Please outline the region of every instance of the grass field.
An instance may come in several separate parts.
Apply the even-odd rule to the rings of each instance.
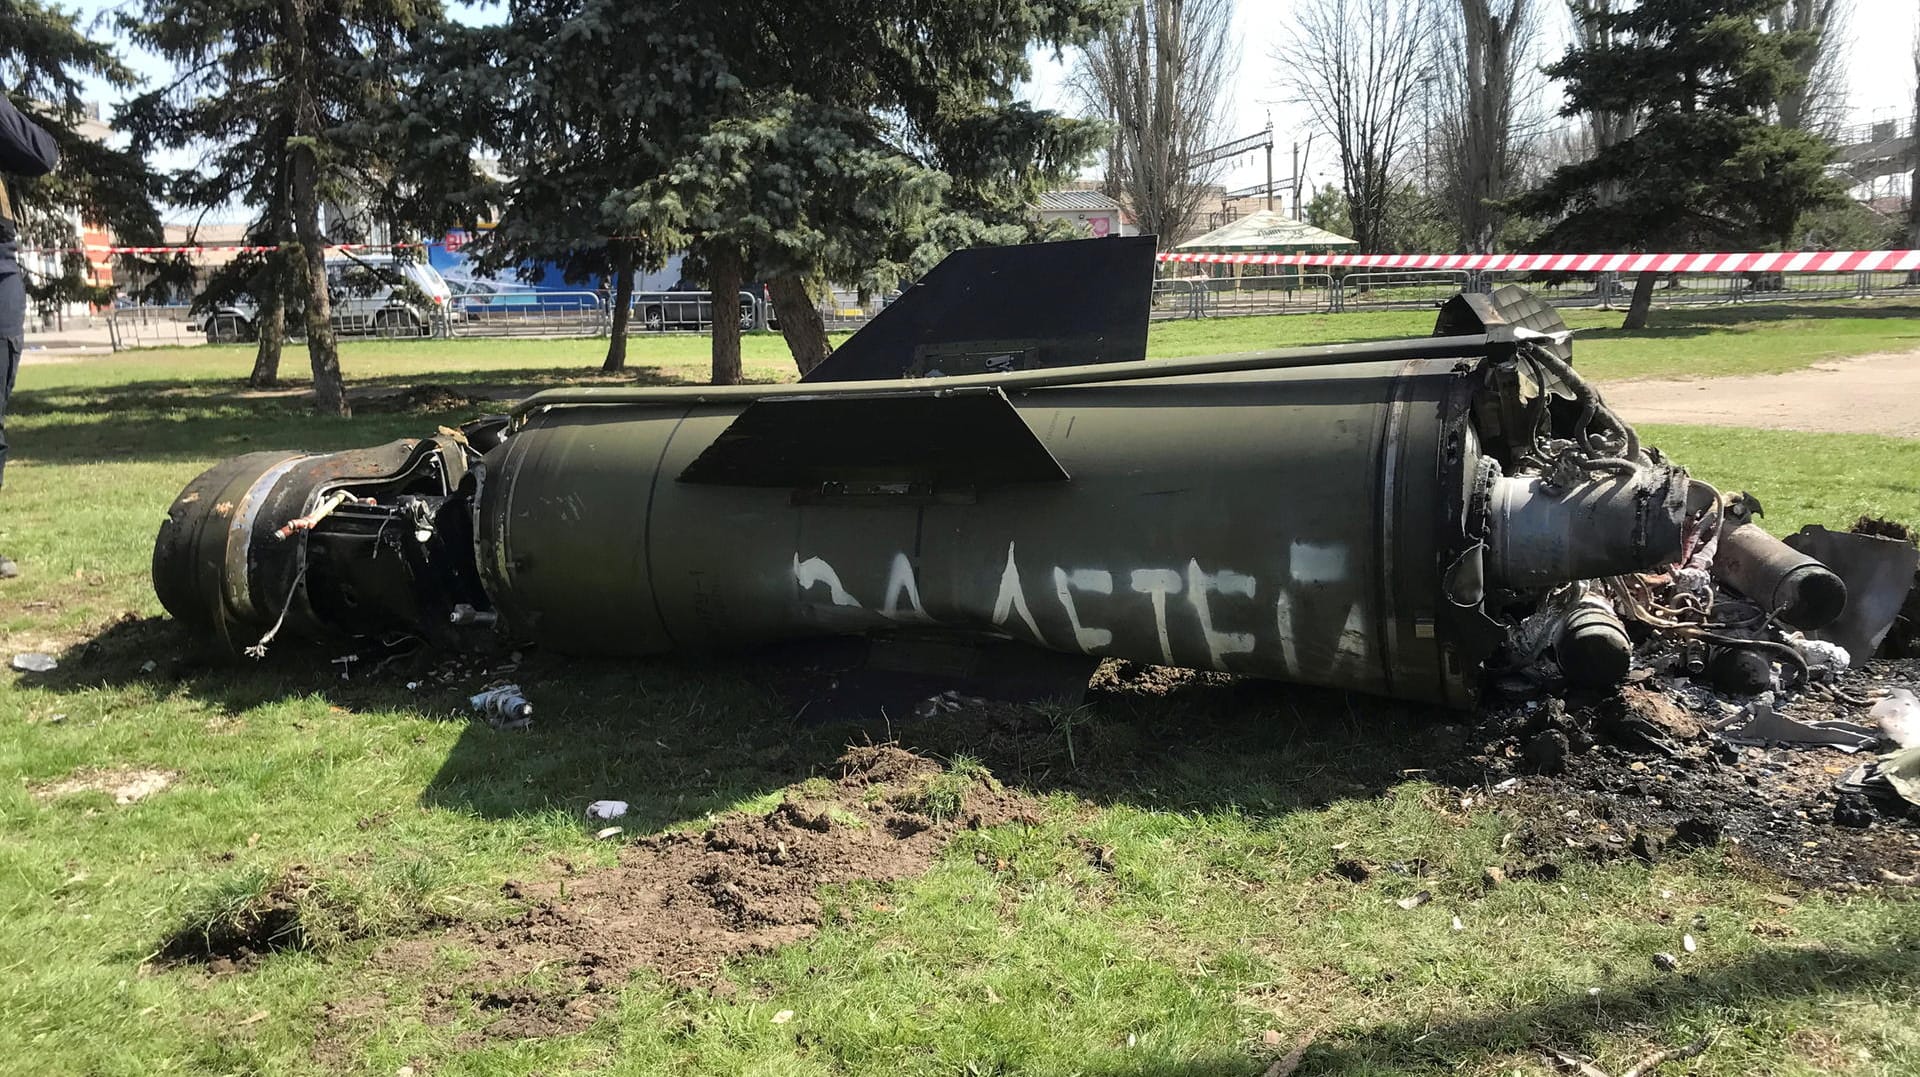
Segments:
[[[970,752],[1041,804],[1033,821],[963,834],[921,879],[827,894],[838,914],[817,937],[729,965],[715,989],[685,990],[643,974],[580,1033],[506,1041],[484,1032],[500,1016],[486,998],[435,993],[478,957],[449,944],[408,968],[377,959],[385,940],[513,912],[505,881],[563,878],[614,858],[579,821],[585,802],[611,796],[632,801],[629,833],[700,825],[718,811],[773,806],[784,787],[822,772],[856,730],[795,725],[753,669],[730,663],[547,663],[528,680],[541,711],[531,731],[505,733],[465,720],[459,684],[412,691],[397,679],[339,679],[322,654],[292,650],[247,670],[184,668],[146,579],[153,531],[179,486],[220,457],[272,446],[336,449],[426,432],[441,416],[373,412],[343,423],[308,416],[295,398],[239,394],[243,350],[191,349],[25,368],[8,431],[19,452],[0,502],[0,544],[28,573],[0,587],[0,653],[53,650],[63,669],[34,685],[0,672],[0,1073],[628,1073],[1255,1074],[1312,1035],[1302,1074],[1549,1073],[1538,1047],[1588,1052],[1613,1074],[1652,1048],[1715,1032],[1714,1047],[1683,1066],[1698,1074],[1906,1074],[1920,1067],[1920,913],[1899,891],[1803,892],[1717,849],[1659,862],[1569,860],[1563,876],[1482,889],[1481,873],[1530,822],[1517,808],[1469,805],[1416,771],[1446,749],[1435,717],[1379,701],[1273,689],[1102,707],[1017,758],[931,724],[883,730],[946,756]],[[1647,434],[1706,478],[1760,495],[1775,531],[1873,513],[1920,521],[1920,442],[1672,427]],[[1576,349],[1594,377],[1774,372],[1832,356],[1915,347],[1920,309],[1840,306],[1659,313],[1647,334],[1595,329]],[[355,383],[542,387],[588,376],[594,341],[352,345],[345,361]],[[167,938],[223,917],[295,880],[304,946],[230,973],[153,962]],[[1430,317],[1392,314],[1156,326],[1156,356],[1426,332]],[[683,338],[637,344],[633,380],[697,378],[706,342]],[[126,805],[96,787],[140,769],[168,776],[168,788]],[[1355,885],[1331,870],[1342,857],[1423,867]],[[771,380],[786,369],[778,338],[751,338],[749,374]],[[1676,976],[1649,963],[1686,932],[1701,944]],[[1434,900],[1410,911],[1394,903],[1424,887]]]

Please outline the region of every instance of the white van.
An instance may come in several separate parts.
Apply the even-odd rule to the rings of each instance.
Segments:
[[[333,327],[340,334],[369,334],[391,337],[421,337],[443,334],[454,313],[449,286],[436,269],[420,260],[397,260],[390,254],[342,254],[326,258]],[[256,340],[258,307],[251,297],[243,296],[205,313],[204,329],[210,344]],[[290,334],[298,327],[289,326]]]

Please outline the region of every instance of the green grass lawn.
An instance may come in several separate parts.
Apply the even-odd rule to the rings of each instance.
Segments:
[[[1623,332],[1618,311],[1567,310],[1564,319],[1577,331],[1576,360],[1589,376],[1600,380],[1651,377],[1712,377],[1783,372],[1831,358],[1920,348],[1920,307],[1904,301],[1768,304],[1655,310],[1645,331]],[[439,341],[347,341],[341,351],[349,382],[373,379],[417,379],[430,372],[438,380],[470,384],[537,383],[596,374],[606,343],[598,339],[523,340],[474,338]],[[1305,314],[1157,322],[1149,330],[1148,357],[1165,358],[1422,335],[1433,331],[1432,310],[1337,314]],[[143,372],[163,371],[166,381],[232,381],[250,366],[251,346],[136,349],[111,359],[28,369],[21,376],[28,387],[124,386],[144,380]],[[633,337],[634,377],[655,381],[701,381],[710,367],[708,339],[696,335]],[[750,381],[790,380],[794,371],[781,336],[765,332],[747,334],[743,341],[744,368]],[[283,370],[294,382],[304,378],[304,351],[288,348]]]
[[[944,754],[968,750],[1043,804],[1035,821],[964,834],[921,879],[827,895],[844,912],[814,938],[727,966],[724,991],[682,990],[643,974],[582,1033],[524,1040],[489,1039],[486,1004],[425,1005],[443,978],[476,958],[449,946],[428,966],[401,970],[373,959],[385,939],[512,912],[506,880],[556,878],[613,858],[579,821],[585,802],[613,795],[634,803],[629,832],[699,825],[717,811],[771,807],[783,787],[824,771],[853,731],[795,725],[753,670],[724,662],[536,663],[528,677],[540,716],[523,734],[468,723],[458,684],[409,691],[399,679],[339,679],[320,654],[293,649],[239,671],[175,666],[181,643],[161,620],[147,577],[152,535],[170,499],[201,467],[250,448],[364,446],[466,416],[373,413],[344,422],[311,417],[296,399],[236,393],[248,356],[230,348],[162,351],[25,369],[8,431],[19,452],[0,502],[0,543],[28,572],[0,588],[0,654],[50,648],[64,668],[41,685],[0,672],[0,1069],[3,1073],[701,1073],[1255,1075],[1308,1034],[1318,1037],[1301,1074],[1547,1073],[1536,1047],[1592,1052],[1614,1074],[1651,1049],[1716,1031],[1716,1046],[1684,1067],[1695,1074],[1908,1074],[1920,1067],[1920,912],[1897,892],[1807,893],[1781,908],[1782,881],[1713,850],[1660,862],[1568,860],[1564,876],[1483,890],[1478,879],[1528,819],[1484,800],[1470,809],[1416,772],[1447,738],[1431,715],[1359,697],[1325,721],[1327,697],[1287,690],[1206,693],[1173,704],[1109,706],[1018,758],[928,726],[882,729]],[[1646,434],[1707,480],[1758,494],[1776,531],[1871,513],[1920,522],[1920,441],[1663,426]],[[1912,347],[1920,310],[1839,306],[1660,313],[1648,334],[1595,333],[1577,347],[1582,366],[1601,377],[1789,369],[1830,355]],[[361,343],[344,349],[350,382],[536,388],[587,376],[596,342]],[[227,975],[150,963],[164,939],[289,877],[304,881],[299,927],[310,945]],[[1429,315],[1260,318],[1155,327],[1158,357],[1426,331]],[[89,790],[50,796],[51,783],[119,767],[166,772],[172,785],[134,804]],[[633,381],[695,379],[705,364],[702,339],[638,343]],[[1424,879],[1390,872],[1357,886],[1330,870],[1339,857],[1425,865]],[[750,375],[785,376],[779,339],[749,339]],[[1701,941],[1679,976],[1656,971],[1650,953],[1677,949],[1683,930]],[[1425,887],[1433,902],[1409,912],[1394,901]]]

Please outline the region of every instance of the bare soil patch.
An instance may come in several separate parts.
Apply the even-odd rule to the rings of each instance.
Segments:
[[[107,794],[120,806],[135,803],[168,788],[178,777],[177,772],[135,767],[89,768],[78,771],[65,778],[34,788],[35,795],[45,800],[86,792],[99,792]]]
[[[1700,379],[1650,379],[1602,383],[1606,402],[1630,422],[1716,425],[1816,432],[1849,432],[1920,438],[1920,411],[1902,403],[1920,398],[1920,349],[1824,361],[1804,369],[1778,374]]]
[[[429,989],[429,1019],[449,1020],[469,1006],[498,1016],[486,1023],[484,1036],[511,1038],[551,1035],[584,1027],[637,970],[651,970],[681,986],[728,990],[717,974],[726,959],[789,944],[815,933],[825,916],[820,887],[859,882],[885,882],[919,876],[957,832],[1036,816],[1037,801],[1004,789],[983,773],[952,773],[933,760],[888,745],[851,748],[839,761],[842,777],[793,786],[778,806],[762,815],[729,817],[698,833],[668,833],[633,841],[622,850],[619,865],[542,882],[506,883],[507,896],[530,902],[526,912],[503,924],[462,926],[448,933],[405,940],[387,948],[375,961],[388,969],[430,970],[448,945],[469,949],[478,959],[455,979]]]

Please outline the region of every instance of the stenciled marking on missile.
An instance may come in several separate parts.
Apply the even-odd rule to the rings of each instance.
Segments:
[[[1053,571],[1055,592],[1065,611],[1077,645],[1084,653],[1093,654],[1095,649],[1108,646],[1114,637],[1111,630],[1083,625],[1072,594],[1074,590],[1111,596],[1113,587],[1112,574],[1104,570],[1080,569],[1070,571],[1056,566]]]
[[[1227,631],[1223,624],[1247,624],[1244,616],[1219,617],[1221,600],[1257,599],[1261,592],[1257,578],[1230,569],[1204,570],[1197,558],[1189,560],[1184,571],[1167,568],[1132,569],[1125,577],[1130,592],[1148,597],[1160,659],[1169,664],[1192,664],[1197,655],[1176,656],[1171,636],[1168,596],[1184,596],[1206,646],[1208,667],[1226,671],[1229,656],[1255,652],[1259,638],[1254,631]],[[1112,625],[1088,624],[1085,595],[1114,596],[1114,574],[1106,569],[1051,567],[1054,596],[1066,618],[1076,648],[1091,655],[1111,648],[1116,637]],[[882,606],[868,612],[876,621],[939,623],[925,608],[912,559],[906,552],[896,552],[890,561]],[[991,615],[992,625],[1004,629],[1017,618],[1038,645],[1049,646],[1028,601],[1018,566],[1016,544],[1010,541]],[[835,568],[821,556],[804,559],[794,554],[792,573],[802,597],[822,587],[832,606],[864,610],[869,609],[847,590]],[[1298,597],[1283,586],[1274,597],[1273,624],[1281,672],[1290,678],[1302,674],[1295,618]],[[1351,604],[1329,663],[1331,669],[1350,667],[1363,670],[1369,660],[1370,640],[1361,603]],[[1295,562],[1295,569],[1322,578],[1345,567],[1345,551],[1336,547],[1317,547]],[[1124,617],[1138,616],[1108,604],[1102,608]]]
[[[1356,601],[1351,607],[1336,646],[1335,667],[1348,663],[1357,671],[1363,670],[1368,661],[1369,639],[1361,605]]]
[[[902,616],[898,604],[903,593],[910,606],[910,612],[915,620],[929,622],[933,620],[922,604],[912,563],[905,552],[897,552],[893,560],[881,615],[893,620],[900,620]]]
[[[822,558],[815,556],[803,562],[796,552],[793,562],[793,575],[796,583],[803,594],[822,582],[826,585],[833,605],[842,607],[863,608],[860,602],[845,589],[833,567]]]
[[[1015,558],[1015,543],[1010,542],[993,612],[993,624],[997,627],[1004,626],[1012,613],[1017,613],[1035,641],[1044,647],[1048,645],[1039,629],[1026,601]]]
[[[1168,594],[1179,594],[1182,588],[1182,578],[1179,572],[1168,569],[1139,569],[1132,572],[1130,578],[1131,589],[1135,592],[1149,595],[1152,604],[1158,641],[1164,661],[1170,665],[1174,663],[1166,612]]]
[[[1277,635],[1279,643],[1283,677],[1290,679],[1297,677],[1299,670],[1298,654],[1294,633],[1292,613],[1292,598],[1283,587],[1277,594],[1275,612]]]
[[[1294,582],[1301,584],[1323,584],[1344,582],[1348,576],[1348,551],[1344,545],[1314,543],[1295,541],[1290,545],[1289,558],[1290,575]]]
[[[1251,599],[1255,596],[1257,585],[1254,578],[1226,569],[1213,573],[1204,572],[1196,559],[1190,559],[1187,570],[1187,597],[1199,621],[1214,670],[1225,670],[1223,659],[1227,654],[1252,652],[1256,643],[1251,633],[1215,631],[1209,594],[1238,595]]]

